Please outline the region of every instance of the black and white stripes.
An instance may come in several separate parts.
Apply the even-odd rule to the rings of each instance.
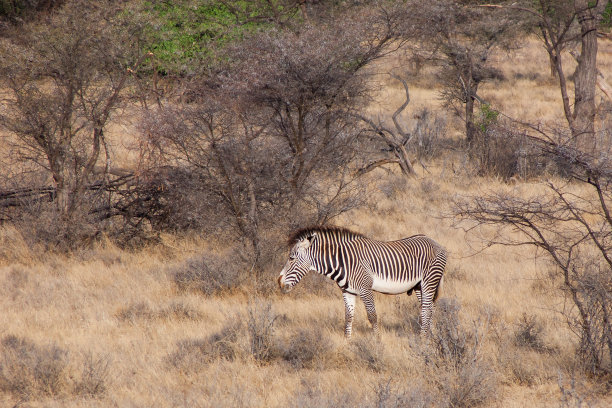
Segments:
[[[429,332],[434,303],[441,285],[446,261],[446,251],[432,239],[420,235],[389,242],[376,241],[346,229],[317,227],[300,230],[289,240],[292,246],[289,258],[278,279],[279,285],[284,292],[288,292],[310,271],[315,271],[326,276],[335,281],[342,290],[346,309],[346,321],[345,336],[351,336],[356,295],[360,297],[365,305],[369,320],[375,332],[378,332],[377,319],[372,291],[389,294],[409,293],[415,292],[421,304],[421,333]]]

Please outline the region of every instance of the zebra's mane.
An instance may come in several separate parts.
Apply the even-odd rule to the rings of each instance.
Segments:
[[[288,241],[288,246],[290,247],[294,245],[299,241],[307,237],[309,237],[315,234],[321,234],[341,236],[347,238],[353,239],[354,238],[365,238],[365,236],[361,234],[342,227],[328,226],[314,226],[312,227],[302,228],[291,235]]]

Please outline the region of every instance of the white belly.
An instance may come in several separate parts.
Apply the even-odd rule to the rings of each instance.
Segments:
[[[378,292],[388,294],[397,294],[404,293],[415,286],[420,280],[406,281],[402,281],[388,280],[382,279],[378,277],[374,277],[372,289]]]

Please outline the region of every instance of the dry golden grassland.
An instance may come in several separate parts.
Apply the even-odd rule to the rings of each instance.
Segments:
[[[70,257],[38,254],[28,248],[11,228],[0,229],[0,387],[0,406],[43,407],[193,407],[376,406],[435,406],[452,395],[465,405],[560,407],[564,395],[574,406],[579,397],[593,406],[610,406],[612,399],[598,384],[580,375],[572,379],[575,339],[556,310],[562,300],[545,279],[548,266],[528,249],[496,247],[481,252],[481,242],[469,237],[448,218],[449,198],[456,194],[473,194],[486,189],[519,189],[527,195],[539,190],[537,180],[509,185],[456,170],[451,155],[410,180],[381,172],[378,183],[371,186],[373,207],[348,213],[335,222],[383,241],[424,232],[447,248],[450,256],[437,322],[449,320],[442,312],[454,309],[458,314],[455,340],[468,357],[448,362],[437,359],[418,337],[416,296],[375,296],[382,333],[379,341],[372,338],[363,306],[358,304],[352,342],[343,339],[344,308],[339,289],[310,275],[293,293],[259,295],[248,282],[239,289],[210,296],[177,288],[173,274],[190,257],[222,251],[223,244],[206,242],[199,238],[164,236],[161,244],[135,251],[123,251],[106,242]],[[528,41],[524,48],[511,55],[498,55],[499,63],[509,80],[487,85],[482,94],[511,117],[554,119],[560,117],[559,91],[548,77],[547,60],[536,42]],[[439,109],[435,87],[422,88],[417,81],[411,88],[412,102],[406,116],[421,106]],[[392,112],[403,98],[399,84],[390,84],[380,92]],[[611,43],[601,43],[601,67],[612,73]],[[521,331],[531,320],[538,328],[536,339],[520,341]],[[280,263],[264,277],[272,282],[282,267]]]

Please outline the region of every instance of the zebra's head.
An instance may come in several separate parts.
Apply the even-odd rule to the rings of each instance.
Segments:
[[[315,269],[313,261],[311,248],[313,243],[317,238],[317,234],[314,232],[298,239],[291,249],[289,257],[278,278],[278,283],[281,290],[285,293],[287,293],[293,289],[308,272]]]

